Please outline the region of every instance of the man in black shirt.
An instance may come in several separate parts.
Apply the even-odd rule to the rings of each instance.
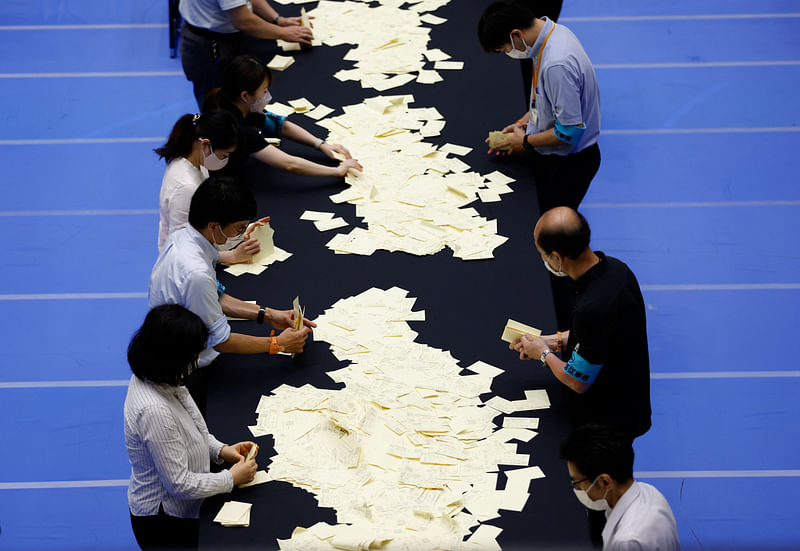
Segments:
[[[589,247],[590,229],[584,217],[569,207],[557,207],[544,213],[537,223],[534,232],[535,244],[548,270],[557,276],[569,277],[575,281],[576,302],[569,331],[538,337],[526,335],[514,341],[510,347],[520,353],[520,359],[539,359],[568,390],[568,412],[572,425],[577,427],[589,422],[615,426],[634,438],[643,435],[651,427],[651,412],[649,386],[649,365],[644,302],[635,276],[624,263]],[[565,342],[563,362],[553,352],[560,351]]]

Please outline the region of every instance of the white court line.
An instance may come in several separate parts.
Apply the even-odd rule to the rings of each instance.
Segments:
[[[163,137],[117,137],[115,138],[75,138],[53,139],[18,139],[0,140],[0,145],[62,145],[85,144],[133,143],[145,143],[162,142],[167,138]]]
[[[621,129],[601,130],[601,135],[650,135],[695,134],[737,133],[771,133],[794,132],[800,132],[800,126],[783,126],[781,127],[729,127],[707,128],[690,128],[634,129]]]
[[[0,301],[44,300],[75,300],[98,299],[139,299],[148,297],[147,292],[118,292],[116,293],[55,293],[33,294],[0,294]]]
[[[769,19],[800,18],[800,13],[790,13],[756,13],[734,14],[708,14],[686,15],[650,15],[628,16],[607,16],[565,17],[559,18],[559,22],[599,22],[622,21],[658,21],[671,20],[675,21],[690,20],[719,20],[742,19]]]
[[[650,63],[631,63],[609,64],[593,64],[594,69],[657,69],[680,68],[702,68],[725,67],[750,67],[773,66],[795,66],[800,65],[800,60],[772,60],[768,61],[719,61],[697,62],[672,62]]]
[[[119,77],[149,77],[172,76],[184,76],[184,73],[179,71],[140,71],[136,72],[78,72],[46,73],[0,73],[0,79],[17,79],[40,78],[103,78],[110,77],[114,78]]]
[[[683,284],[661,285],[641,285],[640,289],[644,291],[735,291],[758,290],[796,290],[800,289],[800,283],[761,283],[759,284]]]
[[[744,371],[738,372],[734,371],[712,372],[673,372],[651,373],[650,378],[653,379],[727,379],[750,378],[793,378],[800,377],[800,371],[796,370],[788,370],[786,371]]]
[[[0,382],[0,389],[63,388],[86,388],[109,387],[127,387],[130,381],[126,379],[124,380],[86,380],[64,381],[26,381]]]
[[[0,26],[0,31],[19,31],[42,30],[90,30],[113,29],[156,29],[167,28],[170,26],[165,23],[143,23],[139,24],[100,24],[46,25],[4,25]]]
[[[123,487],[129,485],[129,479],[110,479],[108,480],[91,480],[69,481],[22,482],[6,482],[0,483],[0,490],[40,489],[86,488],[113,487]]]
[[[752,478],[775,477],[800,477],[800,470],[794,469],[786,469],[784,470],[702,470],[672,471],[637,471],[633,474],[635,478]]]
[[[122,209],[110,210],[64,210],[42,211],[0,211],[0,217],[8,217],[55,216],[106,216],[111,215],[115,216],[120,215],[150,215],[159,214],[159,209]]]
[[[585,209],[642,208],[681,208],[718,207],[750,207],[773,206],[800,206],[800,200],[778,200],[774,201],[731,201],[709,202],[677,202],[645,203],[589,203],[581,204],[581,210]]]

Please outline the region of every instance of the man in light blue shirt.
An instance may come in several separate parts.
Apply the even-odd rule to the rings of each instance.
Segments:
[[[532,59],[534,65],[529,109],[518,121],[504,128],[507,138],[489,149],[490,154],[524,154],[533,171],[539,200],[540,211],[544,212],[556,206],[567,206],[577,209],[599,167],[600,153],[597,143],[600,132],[601,115],[597,79],[590,60],[576,36],[567,28],[545,17],[538,19],[527,7],[513,1],[505,0],[492,4],[486,9],[478,25],[479,40],[486,52],[503,52],[515,59]]]
[[[192,198],[189,211],[189,225],[172,233],[167,239],[152,270],[149,289],[149,308],[164,304],[180,304],[200,317],[209,329],[207,346],[200,355],[198,364],[201,368],[208,365],[222,352],[245,354],[288,352],[301,352],[314,323],[304,319],[305,328],[294,330],[294,310],[278,310],[242,301],[226,293],[224,287],[217,281],[215,269],[219,251],[234,248],[245,236],[251,219],[255,217],[257,208],[255,199],[250,191],[230,177],[211,177],[199,186]],[[284,330],[278,335],[261,337],[231,332],[226,316],[250,319],[262,323],[266,320],[276,329]],[[203,400],[202,387],[196,399]]]

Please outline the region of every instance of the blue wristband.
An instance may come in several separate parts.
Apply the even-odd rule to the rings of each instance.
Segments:
[[[574,351],[569,361],[564,365],[563,370],[569,376],[583,383],[592,384],[596,378],[603,366],[600,364],[591,364],[576,351]]]
[[[217,280],[216,282],[217,286],[218,299],[221,299],[221,297],[225,291],[226,290],[226,286],[225,286]]]
[[[585,130],[585,127],[569,125],[567,126],[562,125],[557,119],[553,131],[554,135],[560,140],[568,144],[574,145],[579,142]]]

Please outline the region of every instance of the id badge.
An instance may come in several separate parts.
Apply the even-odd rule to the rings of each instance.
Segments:
[[[528,124],[532,126],[538,132],[538,112],[535,105],[535,101],[532,102],[529,114],[529,119]]]

